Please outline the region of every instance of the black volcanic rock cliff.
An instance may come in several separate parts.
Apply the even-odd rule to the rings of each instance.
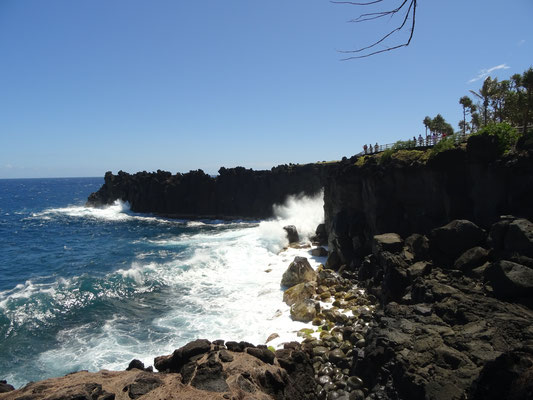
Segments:
[[[179,217],[198,217],[221,218],[225,217],[266,218],[272,216],[272,205],[283,203],[288,195],[313,195],[320,192],[324,184],[324,179],[328,164],[308,164],[306,165],[282,165],[267,171],[255,171],[241,167],[228,169],[220,168],[218,176],[212,177],[199,170],[183,174],[174,174],[159,170],[154,173],[140,172],[132,175],[121,171],[116,175],[106,172],[104,185],[96,192],[89,196],[88,204],[95,206],[110,204],[118,199],[129,202],[133,212],[147,212]]]
[[[497,221],[501,215],[509,214],[533,220],[533,153],[527,151],[500,157],[494,155],[490,146],[476,138],[471,138],[468,147],[445,151],[426,162],[410,161],[393,158],[381,163],[375,158],[368,159],[365,163],[343,162],[332,168],[326,181],[324,195],[326,228],[329,235],[330,267],[336,268],[343,264],[353,268],[358,266],[364,256],[371,252],[371,244],[373,235],[390,232],[395,232],[406,238],[410,233],[425,233],[454,219],[467,219],[484,228]]]

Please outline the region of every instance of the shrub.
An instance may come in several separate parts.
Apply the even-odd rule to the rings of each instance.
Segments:
[[[501,155],[510,151],[514,147],[519,137],[518,133],[513,127],[506,123],[496,123],[494,124],[489,124],[479,130],[472,135],[485,135],[496,136],[498,143],[498,149]]]
[[[436,155],[441,152],[455,148],[455,146],[457,138],[455,134],[450,136],[449,136],[442,139],[431,149],[430,154],[430,158],[434,157]]]

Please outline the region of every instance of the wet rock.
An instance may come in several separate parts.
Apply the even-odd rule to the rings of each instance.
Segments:
[[[315,318],[317,313],[314,301],[309,299],[305,299],[307,300],[300,301],[292,305],[290,311],[291,318],[296,321],[307,322],[311,322]]]
[[[355,389],[359,389],[363,387],[363,382],[360,377],[354,376],[350,376],[347,380],[347,384],[350,388]]]
[[[303,301],[303,300],[312,298],[315,294],[316,290],[316,282],[305,282],[293,286],[286,290],[283,295],[283,300],[286,304],[290,306],[294,304],[299,301]]]
[[[300,283],[308,282],[316,280],[316,273],[310,265],[306,257],[296,257],[295,258],[283,275],[282,278],[281,285],[289,288]]]
[[[346,356],[344,352],[340,349],[338,348],[329,352],[328,358],[330,362],[334,363],[332,364],[337,364],[344,360]]]
[[[269,335],[265,343],[268,343],[277,338],[279,338],[279,334],[276,333],[272,333],[274,334]]]
[[[386,234],[376,235],[373,237],[372,248],[372,254],[377,255],[384,251],[392,253],[400,253],[403,247],[403,242],[400,236],[396,233],[384,233]]]
[[[311,250],[311,255],[315,257],[326,257],[328,254],[327,250],[323,247],[318,247]]]
[[[286,231],[288,242],[289,240],[289,244],[296,243],[300,242],[299,235],[297,229],[294,225],[287,225],[289,226],[285,226],[282,228]]]

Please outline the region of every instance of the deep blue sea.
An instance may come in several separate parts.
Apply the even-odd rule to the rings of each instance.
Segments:
[[[289,320],[289,309],[282,301],[281,276],[295,255],[308,255],[308,250],[279,251],[287,244],[282,226],[295,223],[303,237],[310,235],[323,218],[322,199],[290,198],[286,204],[275,207],[276,217],[269,221],[189,221],[165,219],[130,212],[127,204],[118,203],[104,208],[85,207],[87,197],[101,186],[103,178],[66,178],[62,179],[26,179],[0,180],[0,377],[17,387],[32,381],[61,375],[83,369],[94,371],[101,369],[123,370],[134,357],[151,366],[154,356],[166,354],[196,338],[242,340],[260,344],[273,332],[281,335],[272,345],[296,338],[296,331],[304,325]],[[309,258],[314,266],[323,260]]]

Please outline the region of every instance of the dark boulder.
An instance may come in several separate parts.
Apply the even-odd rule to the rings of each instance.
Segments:
[[[438,258],[443,255],[450,259],[454,259],[467,250],[481,244],[485,238],[485,232],[475,224],[467,220],[455,220],[446,225],[432,230],[430,239],[431,239],[430,245],[434,256]]]
[[[135,381],[124,388],[124,391],[127,391],[130,399],[136,399],[150,392],[163,384],[161,380],[152,374],[143,374],[135,379]]]
[[[144,363],[137,359],[135,359],[131,361],[126,369],[128,371],[134,369],[144,370],[145,368]]]
[[[179,372],[181,369],[192,357],[209,352],[211,349],[211,342],[205,339],[197,339],[174,351],[172,355],[156,357],[154,361],[154,366],[161,372],[165,371],[174,372]]]
[[[418,234],[413,234],[405,239],[405,244],[409,252],[413,255],[415,260],[426,260],[429,256],[429,242],[428,238],[424,235]]]
[[[205,363],[198,366],[194,377],[191,382],[191,385],[198,389],[214,392],[224,392],[229,391],[229,387],[226,381],[226,375],[223,370],[222,364],[215,361],[212,361]]]
[[[328,254],[327,250],[324,247],[320,246],[311,250],[311,255],[315,257],[326,257]]]
[[[475,268],[480,266],[487,262],[489,258],[489,251],[481,247],[477,246],[466,251],[455,261],[454,265],[455,269],[462,270],[460,271],[466,272],[470,271]]]
[[[495,295],[500,298],[507,299],[533,298],[533,269],[505,260],[501,260],[490,265],[485,274],[486,279],[492,284]]]
[[[387,252],[382,252],[378,258],[383,270],[383,281],[382,286],[384,301],[397,301],[401,299],[406,292],[407,288],[410,284],[410,280],[408,272],[408,265],[400,256]]]
[[[6,382],[8,381],[2,380],[0,382],[0,393],[4,393],[9,392],[15,390],[15,388],[11,385]]]
[[[386,234],[376,235],[373,237],[372,248],[372,252],[375,256],[384,251],[392,253],[400,253],[403,247],[403,242],[400,236],[396,233],[384,233]]]
[[[338,270],[340,267],[342,263],[342,261],[337,251],[330,251],[326,262],[326,268],[334,270]]]
[[[323,245],[327,245],[328,243],[328,237],[325,224],[323,223],[318,225],[315,232],[315,236],[311,237],[312,241],[317,243],[322,246]]]
[[[272,365],[274,362],[275,356],[273,352],[268,349],[262,348],[247,348],[246,352],[251,355],[259,359],[264,362]]]
[[[286,231],[287,238],[290,244],[294,243],[298,243],[300,240],[299,235],[297,229],[294,225],[289,225],[282,228]]]
[[[516,252],[533,258],[533,223],[525,219],[516,219],[509,224],[506,232],[504,246],[505,244],[505,250],[512,252]]]
[[[502,399],[513,400],[518,400],[533,399],[533,352],[531,348],[519,349],[504,353],[492,361],[489,361],[483,368],[478,379],[471,388],[471,394],[467,397],[474,400],[498,400]]]

